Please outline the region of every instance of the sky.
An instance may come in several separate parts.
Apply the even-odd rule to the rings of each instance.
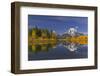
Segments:
[[[82,17],[68,16],[53,16],[47,15],[49,16],[45,15],[28,15],[28,28],[32,28],[36,26],[39,28],[44,29],[45,28],[49,30],[53,30],[57,32],[56,33],[60,34],[60,35],[67,31],[68,31],[69,28],[74,27],[75,28],[80,32],[87,34],[88,30],[88,18],[86,17]]]

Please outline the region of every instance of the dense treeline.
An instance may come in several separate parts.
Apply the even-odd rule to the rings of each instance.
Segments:
[[[32,36],[33,31],[38,39],[38,37],[43,37],[44,36],[48,38],[51,38],[55,36],[56,38],[56,34],[52,31],[54,30],[50,30],[50,31],[47,29],[41,29],[37,27],[33,27],[35,28],[29,29],[29,36]]]

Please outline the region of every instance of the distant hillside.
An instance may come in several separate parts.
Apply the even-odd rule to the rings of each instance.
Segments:
[[[67,33],[65,33],[61,35],[58,34],[57,37],[59,39],[63,39],[67,37],[71,37],[71,35]],[[85,34],[77,32],[76,35],[77,36],[84,36]]]

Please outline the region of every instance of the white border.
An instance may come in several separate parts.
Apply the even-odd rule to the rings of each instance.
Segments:
[[[20,68],[21,70],[30,69],[36,69],[51,68],[67,67],[83,66],[87,66],[94,65],[94,11],[83,10],[63,9],[51,8],[47,8],[31,7],[21,7],[20,10]],[[54,15],[59,16],[77,16],[88,17],[88,58],[86,59],[72,59],[56,60],[52,60],[36,61],[28,61],[28,14],[43,15],[52,15],[56,16]]]

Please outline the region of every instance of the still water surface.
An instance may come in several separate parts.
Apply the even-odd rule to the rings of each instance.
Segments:
[[[71,43],[66,43],[68,44],[64,43],[58,43],[56,44],[38,44],[30,46],[29,47],[28,51],[29,49],[28,54],[28,59],[29,61],[36,60],[46,60],[61,59],[72,59],[87,58],[88,56],[88,46],[86,45],[82,45]]]

